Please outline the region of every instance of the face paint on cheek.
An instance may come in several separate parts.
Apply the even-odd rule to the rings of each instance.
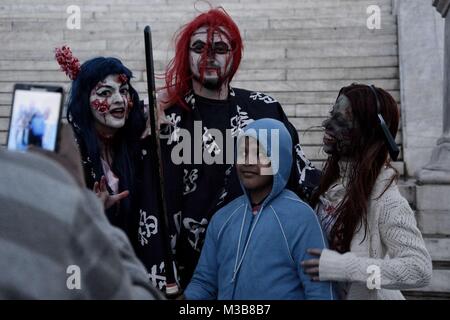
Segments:
[[[110,109],[110,105],[107,100],[107,99],[102,100],[98,99],[94,99],[96,100],[92,101],[91,106],[92,108],[104,116]]]
[[[353,128],[347,128],[340,131],[337,136],[336,146],[336,150],[342,155],[346,155],[346,156],[350,154],[353,146]]]

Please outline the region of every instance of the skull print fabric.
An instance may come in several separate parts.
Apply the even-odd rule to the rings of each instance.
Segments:
[[[201,251],[209,221],[214,213],[223,206],[243,193],[239,183],[233,163],[229,164],[225,161],[229,146],[213,134],[216,129],[225,136],[230,133],[232,142],[247,125],[260,118],[273,118],[283,122],[290,132],[294,142],[294,158],[289,187],[299,195],[309,194],[318,183],[320,174],[305,157],[299,143],[296,129],[289,122],[278,101],[263,93],[234,88],[229,91],[228,100],[212,100],[191,93],[187,94],[185,99],[191,110],[176,105],[165,110],[167,123],[161,127],[161,145],[163,153],[163,164],[169,219],[173,224],[171,238],[177,260],[182,287],[186,286],[192,275]],[[189,145],[192,160],[188,163],[174,164],[172,151],[178,154],[182,144],[186,143],[183,130],[192,138]],[[220,163],[209,164],[204,161],[200,163],[194,161],[194,155],[201,153],[224,160]],[[201,121],[201,126],[195,127],[194,123]],[[195,130],[199,130],[199,135],[195,135]]]

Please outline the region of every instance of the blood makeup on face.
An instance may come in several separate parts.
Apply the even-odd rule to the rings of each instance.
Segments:
[[[216,32],[211,33],[207,27],[200,27],[192,36],[190,42],[190,68],[194,79],[200,82],[206,87],[212,89],[219,88],[223,82],[227,79],[232,66],[232,62],[231,47],[227,36],[225,32]]]
[[[107,101],[107,99],[102,100],[98,99],[96,99],[91,103],[91,107],[100,113],[103,114],[107,113],[110,109],[110,105]]]
[[[117,82],[122,83],[120,84],[124,85],[128,83],[128,79],[127,75],[123,74],[119,74],[117,78]],[[134,104],[131,95],[128,94],[127,98],[128,112],[130,111]]]
[[[126,84],[128,81],[128,77],[124,74],[120,74],[119,76],[118,74],[117,81],[118,82],[122,84]]]
[[[116,129],[123,127],[128,116],[129,111],[133,104],[132,99],[129,93],[128,78],[123,74],[116,74],[114,75],[110,75],[98,83],[91,92],[90,101],[90,106],[95,120],[104,126]]]

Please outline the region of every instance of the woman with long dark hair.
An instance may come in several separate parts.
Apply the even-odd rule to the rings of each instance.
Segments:
[[[113,224],[127,230],[128,226],[127,216],[131,209],[131,199],[135,192],[135,163],[134,158],[137,154],[141,136],[145,128],[145,119],[143,111],[140,107],[138,94],[130,83],[132,72],[127,68],[116,58],[97,57],[86,62],[82,65],[79,74],[73,82],[67,110],[67,118],[74,130],[83,159],[83,165],[87,187],[95,190],[104,202],[108,217]]]
[[[396,103],[390,94],[383,89],[365,85],[353,84],[341,89],[329,117],[323,124],[325,131],[323,142],[323,149],[329,156],[326,162],[319,187],[312,199],[312,203],[328,236],[330,248],[322,251],[312,248],[308,251],[318,258],[302,262],[304,269],[315,281],[337,281],[341,298],[350,299],[403,299],[403,295],[398,290],[425,286],[429,283],[432,271],[431,258],[425,247],[421,234],[417,227],[414,215],[406,199],[402,197],[396,184],[398,173],[392,166],[389,155],[393,147],[389,143],[389,139],[393,140],[399,127],[399,111]],[[385,123],[386,133],[381,123]]]
[[[144,107],[130,81],[133,77],[132,73],[119,59],[110,57],[96,57],[80,65],[67,46],[56,50],[56,57],[63,70],[73,80],[67,110],[67,118],[73,129],[81,153],[85,178],[87,187],[95,192],[104,204],[106,214],[110,222],[124,231],[128,236],[137,255],[147,268],[150,280],[154,286],[162,290],[165,285],[164,266],[164,254],[161,243],[160,227],[155,192],[157,184],[153,165]]]

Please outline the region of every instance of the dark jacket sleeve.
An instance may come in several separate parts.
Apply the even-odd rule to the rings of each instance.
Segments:
[[[288,119],[280,104],[278,108],[279,109],[280,119],[285,125],[291,134],[293,145],[293,163],[290,178],[287,187],[293,191],[302,199],[307,202],[310,200],[312,193],[318,186],[320,181],[321,171],[315,168],[311,161],[306,156],[302,149],[297,130]]]

